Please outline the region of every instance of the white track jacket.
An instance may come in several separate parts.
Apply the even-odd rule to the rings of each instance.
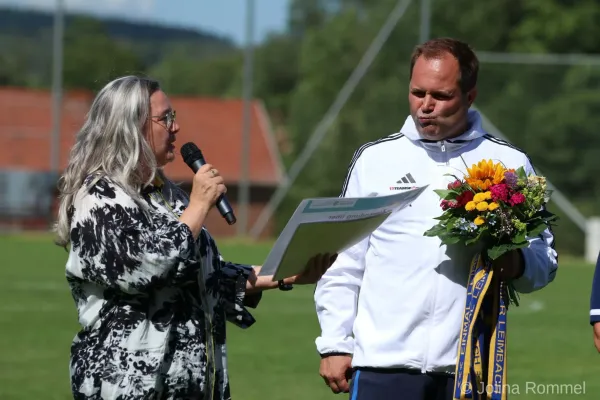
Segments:
[[[433,190],[446,188],[453,178],[444,175],[450,173],[462,178],[468,168],[484,159],[502,161],[508,169],[524,166],[528,172],[534,172],[527,155],[512,145],[484,132],[479,114],[471,109],[469,113],[471,129],[455,139],[434,142],[421,139],[411,117],[407,118],[400,132],[362,146],[355,153],[343,186],[342,197],[359,197],[373,194],[384,195],[428,184],[426,191],[410,206],[392,215],[368,238],[340,254],[335,262],[318,283],[314,296],[321,334],[315,341],[319,353],[352,353],[354,367],[392,368],[408,368],[423,371],[454,372],[462,318],[465,305],[469,263],[476,250],[461,245],[441,246],[438,238],[426,237],[422,234],[437,222],[433,218],[441,215],[440,198]],[[519,292],[526,293],[541,289],[553,280],[558,267],[552,231],[548,230],[539,237],[531,238],[529,247],[524,249],[525,274],[513,283]]]

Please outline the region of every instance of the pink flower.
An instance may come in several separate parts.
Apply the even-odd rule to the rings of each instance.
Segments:
[[[521,193],[514,193],[511,197],[509,201],[509,204],[512,206],[518,205],[524,203],[526,199],[524,195]]]
[[[508,185],[504,184],[491,185],[490,190],[493,202],[494,201],[501,201],[505,202],[508,201],[509,197],[509,189]]]
[[[445,211],[451,208],[456,208],[458,205],[456,200],[442,200],[441,203],[441,209]]]
[[[451,190],[458,188],[461,186],[462,186],[462,182],[460,180],[456,180],[453,182],[448,184],[448,189]]]

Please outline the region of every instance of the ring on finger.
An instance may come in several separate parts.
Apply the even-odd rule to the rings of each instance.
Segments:
[[[215,169],[211,169],[211,172],[213,177],[217,176],[217,170]]]

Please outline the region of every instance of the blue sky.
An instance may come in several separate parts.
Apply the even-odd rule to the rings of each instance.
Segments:
[[[138,19],[152,21],[170,25],[198,28],[232,38],[237,44],[243,44],[245,39],[245,22],[246,0],[104,0],[100,1],[92,0],[64,0],[68,10],[88,12],[92,14],[117,16],[128,19]],[[269,31],[279,31],[285,28],[287,21],[287,10],[290,0],[255,0],[255,41],[261,41]],[[49,10],[55,6],[57,0],[0,0],[0,5],[7,5]]]

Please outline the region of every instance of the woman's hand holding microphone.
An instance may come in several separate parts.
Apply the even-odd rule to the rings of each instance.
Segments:
[[[181,222],[189,226],[195,238],[197,238],[202,228],[205,219],[210,209],[214,206],[221,195],[225,194],[227,190],[224,184],[224,178],[220,176],[219,171],[210,164],[206,163],[200,167],[194,176],[190,196],[190,201],[188,207],[182,214],[180,218]]]

